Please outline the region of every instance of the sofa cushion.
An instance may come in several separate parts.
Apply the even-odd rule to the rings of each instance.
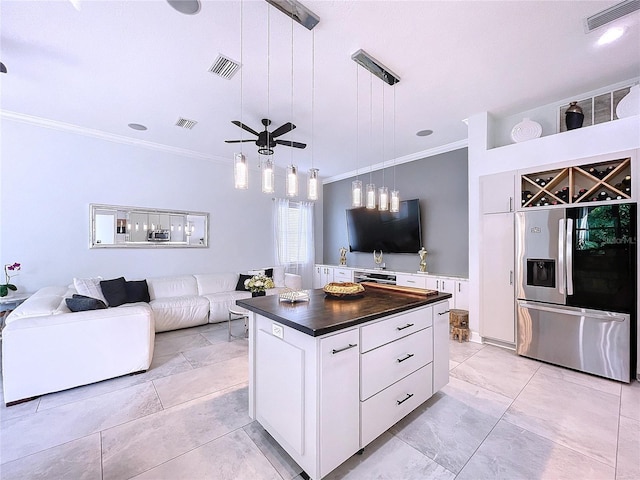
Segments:
[[[127,303],[146,302],[147,304],[150,300],[148,285],[146,280],[140,280],[138,281],[126,281],[125,286],[127,297]]]
[[[228,292],[221,292],[213,294],[208,294],[204,296],[209,302],[209,308],[210,312],[208,321],[214,323],[228,320],[229,308],[236,306],[236,300],[242,299],[251,298],[251,291],[230,291]]]
[[[102,277],[96,277],[92,278],[73,278],[73,284],[78,294],[90,297],[96,298],[102,301],[106,304],[108,303],[102,291],[100,283],[103,279]]]
[[[199,295],[211,294],[216,293],[234,291],[238,280],[238,273],[216,273],[214,274],[200,274],[194,275],[197,281]]]
[[[248,291],[248,288],[245,287],[245,282],[253,277],[253,275],[249,274],[250,275],[240,274],[239,277],[238,281],[235,288],[236,291]]]
[[[100,284],[103,294],[107,301],[107,305],[110,307],[116,307],[127,303],[127,297],[126,282],[123,276],[118,278],[109,280],[102,280]]]
[[[5,323],[8,324],[18,319],[29,317],[38,317],[54,315],[70,312],[64,301],[64,297],[72,295],[76,291],[65,286],[56,287],[52,286],[42,288],[35,293],[6,317]]]
[[[78,312],[82,311],[103,309],[107,308],[106,304],[102,301],[95,298],[77,294],[73,294],[72,298],[66,298],[65,302],[68,308],[73,312]]]
[[[272,277],[276,288],[277,287],[285,287],[285,267],[283,266],[276,266],[272,268],[273,272],[273,276]]]
[[[183,296],[189,296],[198,295],[198,288],[196,278],[192,275],[182,275],[178,276],[175,276],[148,278],[147,281],[151,301],[160,298],[165,298]]]
[[[153,316],[155,323],[155,332],[161,332],[171,330],[206,324],[208,322],[209,308],[209,301],[204,297],[192,295],[154,299],[149,304],[153,312]]]

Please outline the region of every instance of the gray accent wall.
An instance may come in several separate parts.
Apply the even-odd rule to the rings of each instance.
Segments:
[[[418,198],[420,202],[423,246],[427,249],[427,268],[429,273],[468,277],[468,150],[464,148],[395,166],[395,184],[403,200]],[[351,208],[351,183],[354,177],[323,185],[323,258],[321,264],[338,265],[340,247],[348,247],[346,220],[346,209]],[[413,272],[419,269],[419,255],[415,254],[383,254],[387,270]],[[347,265],[351,267],[374,268],[373,254],[349,252],[347,256]],[[391,190],[394,184],[393,168],[386,168],[384,183]],[[378,188],[383,184],[383,171],[374,171],[371,178]],[[370,174],[366,171],[358,176],[364,185],[370,182]]]

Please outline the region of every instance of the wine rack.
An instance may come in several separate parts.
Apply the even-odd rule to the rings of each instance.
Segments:
[[[631,199],[631,158],[625,158],[600,163],[570,167],[522,175],[521,180],[522,207],[536,207],[601,201],[626,200]]]

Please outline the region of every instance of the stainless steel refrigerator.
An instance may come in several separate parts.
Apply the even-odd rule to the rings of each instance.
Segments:
[[[517,354],[628,383],[635,376],[636,340],[637,272],[637,230],[636,203],[617,204],[523,211],[516,214],[516,283],[517,309]]]

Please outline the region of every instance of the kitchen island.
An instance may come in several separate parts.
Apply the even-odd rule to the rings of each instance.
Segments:
[[[278,295],[239,300],[235,303],[249,311],[249,415],[263,426],[312,479],[320,479],[367,445],[448,383],[449,361],[448,339],[449,335],[448,300],[451,294],[439,293],[428,295],[390,291],[367,287],[363,295],[355,298],[331,298],[320,289],[309,291],[309,301],[291,303],[279,301]]]

